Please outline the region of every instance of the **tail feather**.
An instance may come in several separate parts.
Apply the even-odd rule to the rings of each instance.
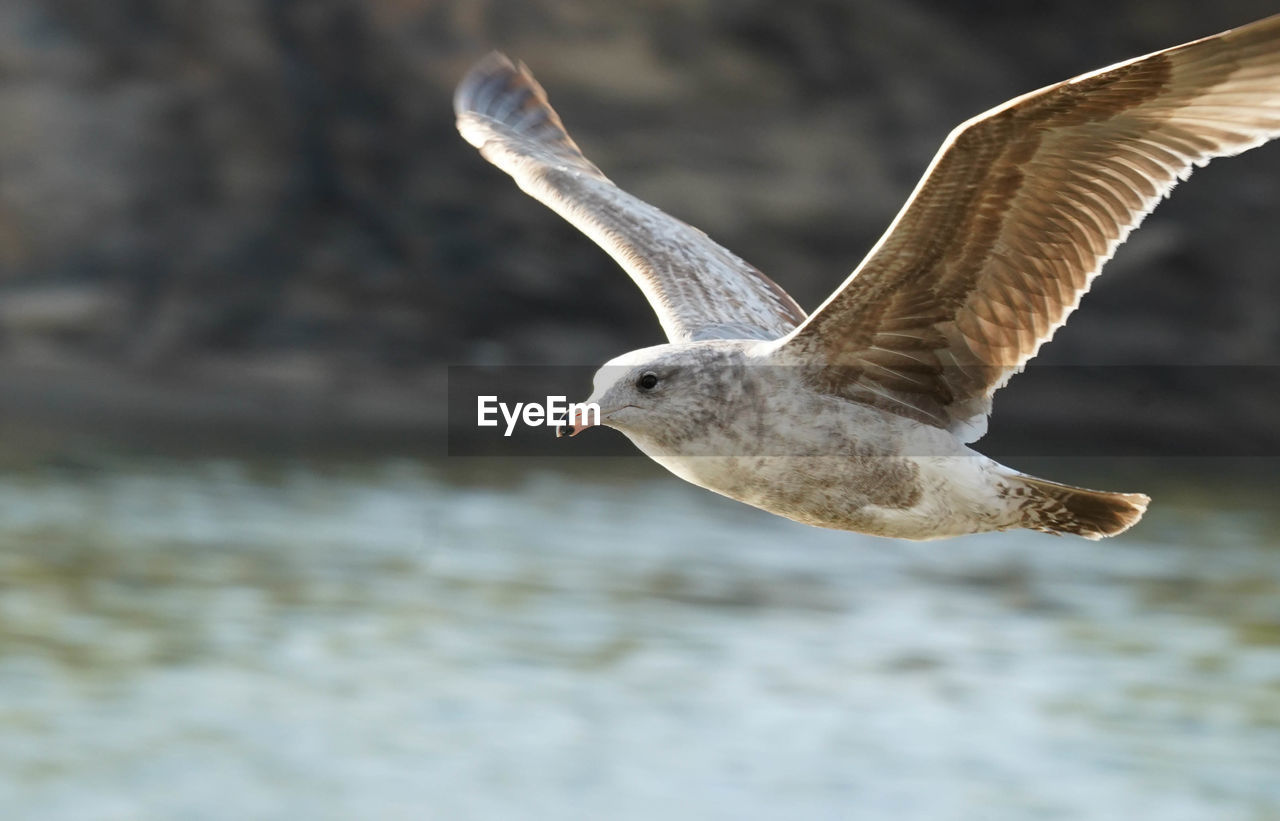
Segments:
[[[1094,540],[1119,534],[1136,524],[1145,512],[1150,500],[1145,494],[1106,492],[1070,486],[1028,476],[1019,477],[1030,491],[1023,508],[1023,527],[1056,534],[1070,533]]]

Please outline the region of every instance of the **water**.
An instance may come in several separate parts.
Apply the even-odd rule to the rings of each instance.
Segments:
[[[19,819],[554,818],[1237,819],[1280,817],[1280,518],[1261,501],[1241,502],[1204,475],[1162,480],[1148,521],[1128,536],[1102,543],[1009,533],[933,544],[903,544],[795,526],[666,478],[641,461],[535,464],[390,461],[339,464],[132,460],[87,464],[30,464],[0,477],[0,815]]]

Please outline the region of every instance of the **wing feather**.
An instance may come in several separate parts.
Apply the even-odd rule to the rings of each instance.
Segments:
[[[794,329],[806,316],[796,303],[768,277],[697,230],[616,187],[598,168],[587,160],[567,133],[539,84],[523,65],[518,66],[497,52],[477,64],[460,83],[453,99],[459,132],[489,161],[513,177],[521,189],[552,209],[596,242],[626,270],[650,302],[671,342],[718,338],[777,339]]]
[[[1280,19],[1280,14],[1224,33],[1112,66],[1023,96],[963,124],[950,135],[890,228],[846,282],[802,325],[778,344],[780,359],[805,363],[817,387],[951,430],[969,441],[982,435],[992,394],[1026,363],[1066,319],[1113,251],[1181,178],[1215,157],[1236,154],[1280,135]],[[911,351],[911,364],[887,356],[887,351]]]

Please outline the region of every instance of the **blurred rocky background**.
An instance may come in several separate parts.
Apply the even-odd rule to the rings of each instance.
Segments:
[[[1084,0],[1059,6],[930,0],[639,0],[605,3],[579,0],[3,0],[0,20],[0,419],[199,438],[215,428],[297,439],[427,437],[442,424],[448,364],[590,364],[663,338],[644,300],[605,255],[482,161],[452,128],[451,89],[473,59],[496,47],[531,65],[585,152],[618,183],[702,229],[767,272],[812,309],[844,278],[891,220],[947,132],[958,122],[1020,93],[1105,64],[1239,25],[1277,11],[1273,1]],[[997,401],[992,447],[1033,447],[1047,436],[1069,452],[1080,443],[1191,442],[1191,452],[1279,453],[1280,362],[1280,144],[1202,170],[1132,236],[1071,322]]]

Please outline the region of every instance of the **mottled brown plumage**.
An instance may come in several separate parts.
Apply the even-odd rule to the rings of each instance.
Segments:
[[[807,360],[839,367],[815,373],[820,387],[949,429],[971,442],[983,433],[992,394],[1026,363],[1064,321],[1115,248],[1176,183],[1208,160],[1259,145],[1280,132],[1280,21],[1277,17],[1120,64],[1019,97],[960,126],[949,136],[907,204],[872,252],[788,342]]]

